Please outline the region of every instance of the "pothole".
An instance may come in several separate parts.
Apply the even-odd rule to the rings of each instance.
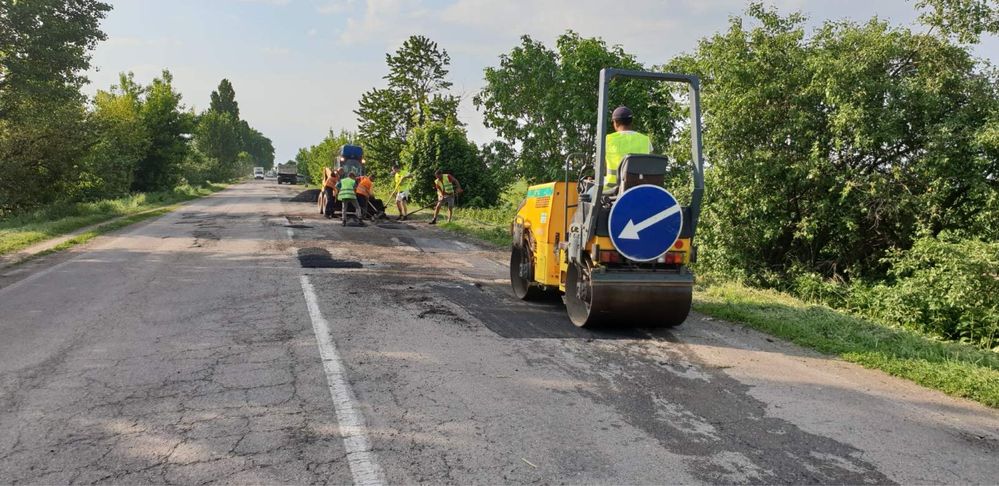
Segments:
[[[322,248],[302,248],[298,250],[298,258],[303,268],[362,268],[362,264],[358,261],[334,259],[328,251]]]

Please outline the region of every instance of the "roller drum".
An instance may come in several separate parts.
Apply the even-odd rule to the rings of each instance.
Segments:
[[[579,267],[572,265],[568,271],[566,293],[564,298],[569,315],[574,324],[581,327],[601,326],[616,327],[671,327],[681,324],[689,313],[692,302],[693,276],[685,273],[657,272],[593,272],[590,279],[580,276]]]

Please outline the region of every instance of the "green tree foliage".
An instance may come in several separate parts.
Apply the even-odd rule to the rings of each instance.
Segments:
[[[999,34],[999,4],[994,0],[919,0],[916,5],[924,11],[919,18],[925,23],[939,29],[942,34],[954,36],[963,43],[977,43],[983,33]]]
[[[336,133],[331,130],[328,134],[319,144],[300,149],[295,160],[298,164],[299,170],[314,184],[322,184],[323,168],[332,168],[334,159],[339,153],[340,148],[344,145],[354,143],[357,138],[355,133],[344,130]]]
[[[239,118],[239,110],[234,88],[229,80],[223,78],[216,91],[212,91],[210,108],[199,116],[193,134],[194,145],[200,155],[191,159],[187,167],[198,173],[187,178],[205,179],[217,181],[231,179],[248,173],[257,166],[267,169],[274,166],[274,148],[271,140]]]
[[[252,128],[245,120],[240,123],[240,129],[241,147],[252,157],[252,167],[262,167],[266,170],[272,168],[274,164],[275,150],[271,140],[257,130]]]
[[[495,140],[481,146],[479,153],[492,179],[497,187],[501,189],[508,187],[516,181],[518,176],[517,161],[517,154],[513,147],[503,141]]]
[[[989,349],[999,349],[999,259],[999,243],[956,237],[943,233],[940,237],[924,237],[917,240],[910,250],[893,252],[890,256],[893,285],[875,287],[876,303],[866,311],[892,324],[912,328],[949,339],[973,343]]]
[[[142,117],[143,96],[145,89],[136,83],[132,74],[121,73],[119,84],[108,91],[98,91],[93,102],[94,108],[90,118],[92,126],[97,135],[96,141],[84,163],[77,189],[81,193],[73,199],[89,200],[107,197],[118,197],[127,195],[131,189],[138,163],[146,156],[151,144],[150,136]]]
[[[56,201],[72,190],[71,183],[93,137],[85,122],[86,114],[79,88],[86,80],[82,74],[90,65],[89,52],[97,42],[106,38],[99,28],[99,23],[111,8],[107,3],[90,0],[39,0],[27,2],[0,2],[0,174],[0,213],[12,210]]]
[[[242,150],[242,142],[240,130],[240,122],[229,113],[209,110],[200,115],[194,135],[194,143],[198,150],[206,156],[217,160],[222,166],[233,166],[237,156]]]
[[[214,112],[230,114],[233,118],[238,119],[240,117],[238,104],[235,99],[235,91],[231,82],[227,79],[222,79],[217,90],[213,91],[210,96],[210,106],[209,110]]]
[[[450,56],[434,42],[424,36],[412,36],[393,54],[385,54],[389,72],[384,78],[388,83],[387,88],[374,88],[363,94],[357,110],[359,143],[364,147],[366,160],[372,172],[385,174],[397,160],[412,129],[432,121],[442,121],[458,125],[456,113],[459,99],[446,92],[452,85],[447,79]]]
[[[57,100],[80,99],[79,87],[87,81],[82,73],[90,67],[90,50],[107,36],[99,29],[99,23],[112,8],[107,3],[94,0],[35,0],[31,1],[7,1],[0,3],[0,117],[7,119],[18,108],[17,104],[26,100]]]
[[[874,20],[867,23],[828,22],[806,39],[801,15],[783,16],[756,5],[749,11],[760,25],[748,30],[740,19],[733,19],[728,30],[702,41],[695,53],[674,60],[667,69],[696,74],[702,77],[709,193],[709,199],[702,222],[703,261],[727,271],[737,270],[762,280],[800,270],[816,271],[826,276],[873,277],[884,275],[883,257],[890,248],[906,248],[921,228],[934,234],[947,229],[969,229],[983,224],[980,209],[996,196],[996,164],[979,141],[997,102],[995,77],[977,72],[969,52],[942,39],[918,34]]]
[[[521,45],[501,56],[499,66],[485,69],[486,86],[474,97],[474,104],[483,112],[485,125],[495,130],[508,145],[521,147],[518,157],[520,173],[532,183],[563,178],[563,160],[571,154],[583,154],[575,159],[587,164],[591,163],[595,149],[594,137],[596,133],[599,71],[604,68],[644,69],[642,65],[620,46],[609,46],[600,38],[584,38],[570,31],[559,37],[554,50],[527,36],[521,37]],[[649,133],[655,145],[664,146],[674,137],[674,123],[677,113],[667,88],[641,81],[624,81],[611,84],[610,103],[612,108],[622,104],[631,107],[636,115],[636,129]]]
[[[465,190],[463,204],[475,207],[486,207],[496,203],[501,189],[481,158],[474,143],[469,142],[463,128],[440,122],[431,122],[423,126],[414,128],[409,136],[407,144],[400,157],[403,165],[409,169],[414,178],[414,182],[411,195],[415,201],[426,204],[435,199],[436,195],[433,183],[435,171],[439,169],[449,172],[458,179]]]
[[[184,111],[181,102],[181,96],[172,86],[173,77],[169,71],[164,70],[160,77],[154,79],[147,89],[145,99],[140,112],[143,123],[149,136],[150,144],[145,156],[138,162],[132,186],[133,191],[153,191],[171,188],[179,181],[180,175],[179,166],[189,151],[185,136],[191,132],[192,122],[191,117]]]

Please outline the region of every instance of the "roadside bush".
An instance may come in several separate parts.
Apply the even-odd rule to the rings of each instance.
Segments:
[[[876,299],[872,299],[868,312],[884,322],[914,329],[949,339],[972,343],[985,348],[999,348],[999,243],[950,237],[945,234],[938,238],[926,237],[918,239],[910,250],[892,254],[887,260],[891,266],[890,274],[895,280],[894,285],[880,285],[873,289]]]
[[[458,179],[465,191],[462,197],[462,205],[470,207],[489,207],[494,205],[499,198],[501,188],[482,159],[475,144],[468,141],[466,134],[460,127],[432,121],[425,126],[414,128],[408,137],[407,143],[400,156],[401,161],[415,177],[411,194],[414,200],[421,203],[428,203],[435,199],[434,172],[438,169],[448,171]]]

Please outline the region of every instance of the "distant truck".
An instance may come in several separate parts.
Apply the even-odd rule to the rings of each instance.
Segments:
[[[286,182],[290,184],[297,184],[298,180],[298,171],[297,162],[290,161],[283,164],[278,164],[277,175],[277,180],[278,184],[284,183]]]
[[[263,180],[264,178],[264,168],[262,167],[255,167],[254,170],[254,179],[258,179]]]

